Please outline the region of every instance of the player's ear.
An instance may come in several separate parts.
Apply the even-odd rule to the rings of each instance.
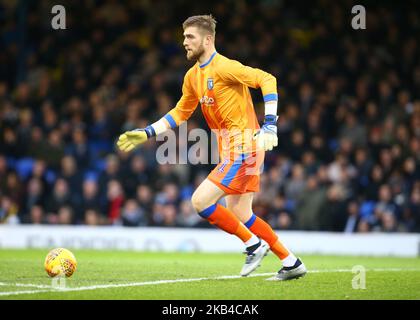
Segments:
[[[212,43],[212,36],[209,34],[208,33],[205,37],[205,44],[208,45]]]

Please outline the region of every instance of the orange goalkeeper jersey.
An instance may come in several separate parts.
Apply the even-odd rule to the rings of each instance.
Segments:
[[[197,62],[185,75],[182,90],[182,96],[175,107],[164,117],[169,123],[172,129],[188,119],[200,103],[203,114],[210,128],[217,135],[219,150],[222,158],[226,158],[227,153],[247,153],[255,151],[255,144],[252,139],[253,135],[259,128],[249,88],[261,88],[264,101],[277,100],[277,94],[276,79],[270,74],[259,69],[246,66],[237,61],[229,59],[215,51],[208,61],[201,65]]]

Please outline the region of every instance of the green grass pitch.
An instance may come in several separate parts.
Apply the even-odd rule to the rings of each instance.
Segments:
[[[238,276],[245,257],[240,254],[176,253],[86,250],[72,250],[78,262],[78,268],[74,275],[66,280],[65,289],[60,291],[52,286],[52,279],[48,277],[43,267],[43,262],[48,250],[10,250],[0,249],[0,299],[86,299],[199,300],[211,299],[216,300],[290,300],[299,299],[336,300],[359,299],[367,300],[386,299],[420,299],[420,259],[412,258],[327,256],[313,255],[301,256],[309,271],[307,275],[301,279],[284,282],[274,282],[264,280],[280,268],[279,260],[271,253],[264,260],[261,267],[256,270],[251,277],[242,278]],[[365,268],[365,288],[354,289],[352,283],[363,287],[361,273],[352,273],[352,268],[359,265]]]

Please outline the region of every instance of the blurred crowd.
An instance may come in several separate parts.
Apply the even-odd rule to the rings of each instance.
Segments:
[[[420,50],[418,40],[420,32],[420,15],[412,1],[377,4],[368,1],[366,30],[354,30],[351,26],[351,1],[315,1],[310,3],[291,1],[213,1],[211,10],[203,3],[184,1],[66,1],[66,30],[52,30],[51,25],[53,1],[0,3],[0,222],[14,224],[64,224],[205,227],[210,225],[196,214],[190,202],[192,193],[215,165],[158,165],[155,155],[158,144],[154,139],[131,154],[119,153],[115,147],[115,139],[124,131],[145,126],[166,114],[180,98],[183,76],[190,66],[182,46],[182,23],[189,15],[213,13],[217,21],[216,49],[223,55],[269,72],[277,78],[279,95],[278,148],[267,153],[260,193],[255,195],[254,213],[268,220],[275,229],[351,232],[420,232]],[[188,124],[188,130],[207,127],[198,107]],[[261,91],[252,90],[254,104],[261,123],[264,115]]]

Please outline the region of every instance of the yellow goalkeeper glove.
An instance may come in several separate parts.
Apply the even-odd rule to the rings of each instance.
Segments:
[[[121,151],[128,152],[132,150],[139,145],[142,144],[148,140],[148,138],[155,135],[153,127],[149,126],[147,128],[143,129],[138,129],[130,131],[128,131],[120,135],[117,144],[118,147]]]

